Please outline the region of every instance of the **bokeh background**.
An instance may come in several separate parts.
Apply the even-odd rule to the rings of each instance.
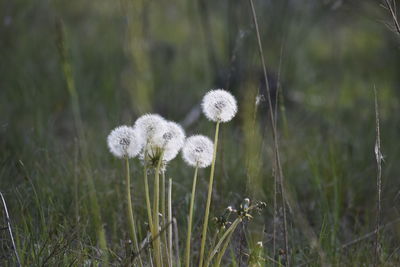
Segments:
[[[77,265],[96,261],[97,251],[86,176],[92,176],[109,247],[116,251],[123,251],[126,234],[124,230],[122,163],[112,157],[106,148],[106,137],[111,129],[121,124],[132,125],[137,117],[147,112],[158,113],[169,119],[182,123],[188,135],[200,133],[213,137],[214,125],[200,113],[201,98],[211,88],[224,88],[237,96],[240,112],[232,122],[222,125],[213,206],[214,215],[221,214],[228,205],[238,206],[244,197],[267,201],[267,209],[239,232],[231,250],[248,249],[253,242],[263,240],[267,255],[277,259],[270,247],[274,196],[272,139],[262,69],[249,2],[228,0],[86,1],[4,0],[0,4],[0,190],[5,194],[22,260],[27,264],[70,264],[74,258]],[[400,38],[390,29],[391,17],[378,0],[355,1],[255,0],[274,109],[277,113],[280,149],[288,192],[293,196],[332,262],[351,265],[371,262],[372,240],[367,238],[342,251],[337,248],[374,230],[376,215],[376,164],[374,150],[376,134],[374,91],[376,87],[379,109],[383,163],[383,224],[390,223],[382,231],[382,258],[394,266],[399,262],[399,225],[395,223],[399,215],[399,132]],[[174,181],[174,205],[182,236],[185,236],[186,214],[193,172],[179,157],[169,165],[168,174]],[[289,215],[289,238],[295,264],[312,263],[315,255],[300,225]],[[145,215],[140,162],[134,161],[134,197],[137,213]],[[207,170],[201,172],[195,227],[200,227],[208,176]],[[277,242],[283,246],[281,233]]]

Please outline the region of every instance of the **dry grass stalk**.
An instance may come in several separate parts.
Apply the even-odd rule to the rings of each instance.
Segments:
[[[275,157],[275,165],[277,169],[276,175],[274,175],[275,180],[277,181],[280,188],[283,213],[284,234],[285,250],[288,255],[287,260],[287,265],[290,266],[289,254],[288,235],[287,224],[286,211],[286,207],[285,205],[286,201],[285,194],[285,190],[283,184],[283,174],[281,166],[279,150],[275,120],[272,104],[268,78],[267,73],[262,46],[258,23],[255,8],[252,0],[249,0],[252,12],[252,16],[256,31],[258,45],[260,57],[262,65],[265,83],[267,91],[267,99],[269,107],[269,115],[271,119],[272,132],[274,144],[273,148]]]
[[[383,157],[381,151],[380,131],[379,110],[376,87],[374,86],[375,113],[376,118],[375,119],[376,126],[375,131],[376,129],[375,153],[377,165],[377,175],[376,179],[377,187],[377,213],[375,231],[375,260],[374,265],[377,266],[379,262],[379,255],[380,257],[379,248],[379,232],[381,220],[381,204],[382,182],[382,163]]]

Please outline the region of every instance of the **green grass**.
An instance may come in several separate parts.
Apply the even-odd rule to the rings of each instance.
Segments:
[[[131,124],[145,111],[158,112],[169,119],[181,121],[207,90],[214,87],[218,76],[209,58],[210,50],[197,3],[178,0],[169,3],[153,2],[143,10],[146,19],[129,23],[137,7],[126,1],[113,3],[100,0],[96,5],[77,1],[35,2],[20,0],[5,8],[0,8],[0,88],[0,189],[7,201],[18,252],[24,266],[96,266],[103,262],[98,231],[104,228],[110,263],[127,262],[128,222],[125,217],[124,164],[111,156],[106,148],[106,137],[111,129],[120,124]],[[382,151],[385,157],[383,166],[382,225],[388,225],[381,230],[381,263],[385,266],[398,266],[400,262],[397,250],[400,245],[398,198],[400,168],[397,162],[400,157],[399,132],[399,42],[380,20],[388,20],[387,14],[373,1],[345,3],[337,9],[332,9],[332,4],[296,7],[285,1],[274,3],[255,1],[268,69],[276,74],[282,58],[281,78],[285,113],[279,112],[278,125],[281,158],[288,191],[317,238],[326,261],[335,266],[359,266],[372,264],[374,257],[374,237],[367,234],[374,231],[376,215],[375,113],[373,87],[377,87],[380,110]],[[236,231],[223,259],[224,264],[235,266],[257,258],[262,266],[273,266],[272,260],[283,261],[277,250],[284,248],[282,213],[278,208],[276,248],[275,256],[272,246],[274,188],[272,139],[265,102],[259,107],[256,122],[252,120],[255,91],[259,86],[258,72],[260,68],[255,37],[247,1],[236,3],[230,1],[206,2],[218,68],[223,73],[235,66],[238,79],[230,88],[239,100],[239,113],[233,122],[221,128],[212,205],[210,217],[221,216],[228,205],[238,207],[244,197],[265,201],[268,207],[242,228]],[[166,179],[172,177],[174,214],[178,222],[181,258],[184,259],[185,239],[193,171],[179,158],[170,164]],[[292,265],[321,266],[320,256],[304,227],[288,209],[289,244]],[[137,161],[131,161],[133,207],[140,241],[145,238],[147,215],[142,175],[144,167]],[[209,170],[199,170],[196,201],[194,209],[191,255],[198,258]],[[201,116],[198,121],[186,128],[188,134],[200,133],[213,137],[214,125]],[[67,61],[60,60],[56,23],[59,18],[64,22]],[[15,266],[11,250],[0,247],[1,266]],[[132,38],[138,25],[145,28],[137,44]],[[209,241],[218,227],[210,221]],[[71,78],[77,91],[71,93]],[[262,253],[256,244],[263,240]],[[70,70],[65,71],[65,62],[69,62]],[[98,204],[98,216],[92,209]],[[0,239],[8,237],[1,230]],[[279,55],[283,44],[283,58]],[[140,40],[146,40],[144,49]]]

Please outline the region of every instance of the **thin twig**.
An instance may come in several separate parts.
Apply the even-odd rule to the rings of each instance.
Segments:
[[[384,6],[388,9],[390,14],[392,18],[395,29],[395,31],[399,36],[400,34],[400,27],[397,16],[396,6],[395,1],[385,0],[384,1]],[[393,4],[391,3],[392,1],[393,3]]]
[[[275,178],[274,183],[274,187],[273,195],[274,193],[273,202],[273,254],[275,257],[276,253],[276,227],[277,207],[277,182]],[[278,71],[277,86],[275,102],[275,119],[276,117],[275,123],[275,127],[277,127],[278,113],[277,107],[278,107],[279,96],[281,87],[281,80],[280,82],[281,76],[281,72],[283,53],[283,46],[284,42],[282,42],[280,56]]]
[[[255,26],[256,33],[260,57],[263,69],[264,78],[267,90],[267,98],[269,106],[269,115],[271,119],[272,135],[274,143],[273,150],[274,148],[275,162],[278,173],[277,177],[278,179],[278,183],[281,195],[284,231],[285,251],[287,257],[286,266],[290,266],[290,254],[288,240],[288,234],[286,210],[286,204],[294,216],[295,221],[303,227],[303,231],[304,233],[310,241],[312,247],[317,249],[323,267],[328,265],[325,260],[325,253],[320,247],[318,238],[303,214],[301,214],[299,204],[293,200],[290,194],[286,194],[286,189],[284,181],[284,177],[280,157],[278,139],[271,98],[266,66],[264,58],[260,34],[257,19],[256,12],[254,7],[253,0],[249,0],[252,12],[253,21]]]
[[[381,207],[382,177],[382,160],[381,145],[380,136],[379,113],[379,109],[378,104],[376,87],[374,85],[375,112],[376,119],[375,124],[376,122],[376,130],[375,153],[377,165],[377,194],[378,195],[377,200],[377,214],[375,232],[375,259],[374,266],[378,266],[379,256],[379,230],[381,218]]]
[[[17,266],[21,266],[20,260],[17,249],[15,243],[13,235],[11,226],[10,219],[7,207],[3,194],[0,191],[0,196],[2,201],[3,207],[4,212],[6,216],[6,219],[7,227],[12,244],[13,250],[14,251],[17,262]]]
[[[364,235],[356,239],[346,243],[341,246],[340,249],[344,249],[348,247],[366,239],[370,237],[375,235],[377,231],[376,228],[375,230]],[[381,230],[393,225],[400,222],[400,218],[398,218],[382,226],[380,226],[378,230],[381,231]]]

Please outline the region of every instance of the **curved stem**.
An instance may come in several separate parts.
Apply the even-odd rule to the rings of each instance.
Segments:
[[[220,253],[219,253],[215,263],[214,266],[218,267],[221,266],[221,262],[223,257],[230,242],[230,240],[234,232],[235,231],[231,231],[231,232],[228,237],[227,237],[225,242],[222,248]]]
[[[208,258],[205,266],[209,266],[213,258],[218,251],[225,239],[227,239],[227,242],[229,242],[231,235],[234,231],[241,221],[241,218],[237,218],[232,224],[225,232],[215,247],[210,255],[210,257]]]
[[[136,232],[134,220],[133,215],[133,210],[131,197],[130,186],[130,174],[129,161],[128,157],[125,158],[126,176],[126,190],[127,210],[127,214],[129,226],[129,230],[130,236],[131,239],[134,244],[136,250],[138,251],[139,245],[138,247],[138,242],[136,236]],[[143,265],[140,254],[138,256],[141,267]]]
[[[197,178],[198,168],[196,165],[194,176],[192,188],[191,198],[189,212],[188,228],[186,244],[186,250],[185,257],[186,255],[185,262],[185,266],[188,267],[190,266],[190,247],[191,235],[193,216],[193,210],[195,198],[195,194],[196,188]]]
[[[215,165],[216,157],[218,142],[219,126],[220,122],[216,122],[216,128],[214,142],[213,160],[212,161],[210,176],[208,192],[205,214],[204,219],[204,223],[202,233],[201,247],[200,252],[200,256],[199,267],[203,266],[205,247],[209,217],[209,213],[210,209],[212,194],[213,184]]]

